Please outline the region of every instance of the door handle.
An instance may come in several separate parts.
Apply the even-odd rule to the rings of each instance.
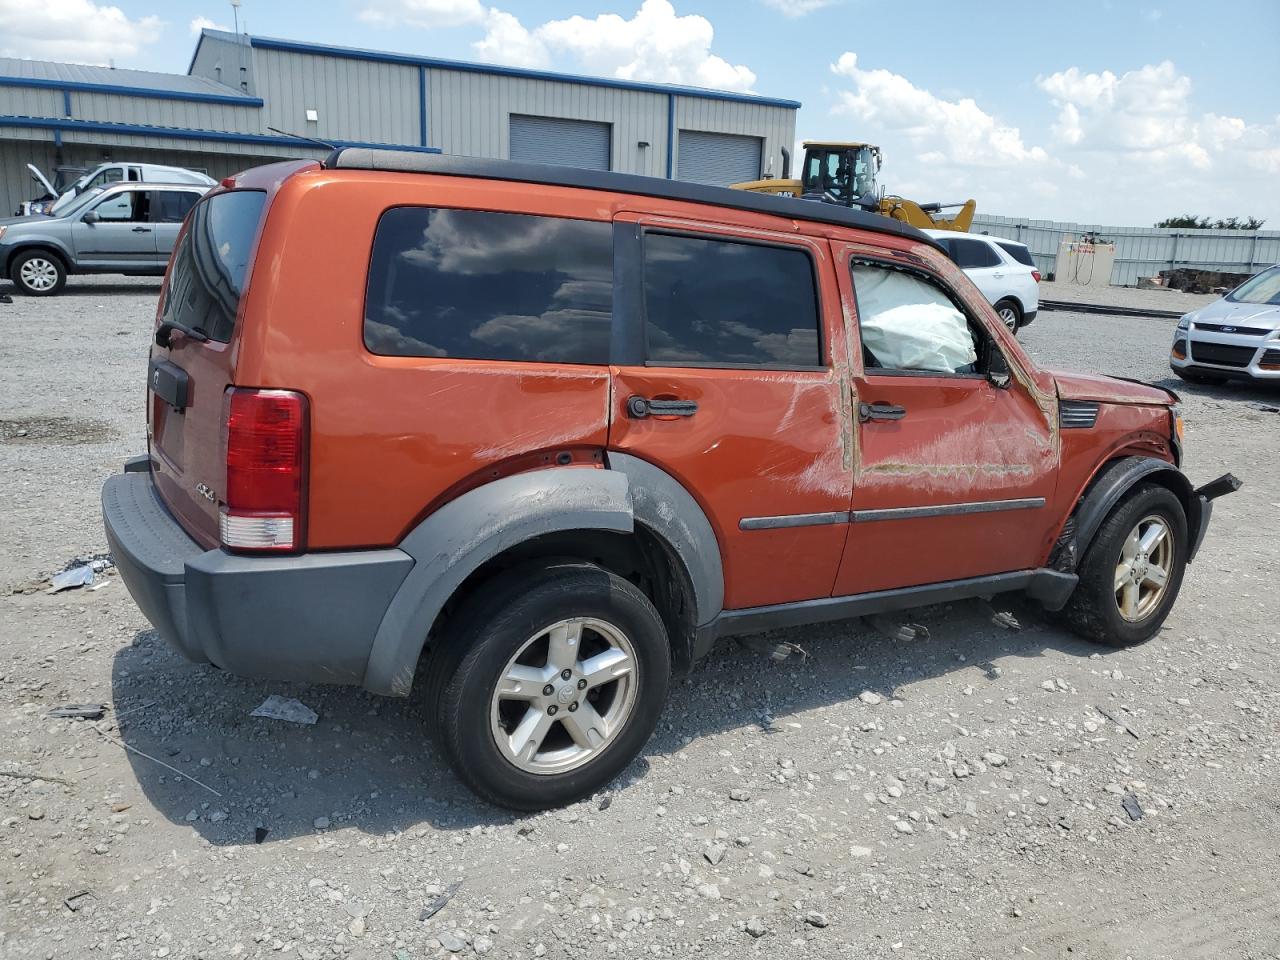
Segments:
[[[903,419],[908,411],[902,406],[882,402],[868,403],[859,403],[858,417],[860,422],[877,421],[894,421]]]
[[[132,232],[137,233],[147,233],[151,232],[150,228],[141,226],[137,226],[132,228]]]
[[[992,274],[993,278],[999,279],[1004,277],[1004,273],[1000,272],[996,272]]]
[[[638,419],[642,419],[651,416],[668,416],[691,417],[697,412],[697,403],[689,400],[674,400],[650,399],[636,395],[628,398],[626,406],[628,416]]]

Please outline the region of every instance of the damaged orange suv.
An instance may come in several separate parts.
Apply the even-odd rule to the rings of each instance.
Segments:
[[[1208,524],[1212,499],[1239,484],[1229,475],[1196,490],[1179,470],[1181,423],[1175,395],[1147,385],[1039,370],[935,240],[890,219],[830,205],[647,178],[367,149],[343,149],[326,160],[267,165],[224,181],[189,214],[162,291],[149,372],[147,451],[104,485],[103,514],[112,551],[132,595],[159,632],[187,657],[251,677],[350,684],[395,697],[423,687],[435,730],[461,778],[490,801],[525,810],[562,804],[595,792],[629,765],[656,726],[670,679],[724,637],[1010,591],[1026,591],[1091,639],[1118,646],[1146,641],[1164,622]]]

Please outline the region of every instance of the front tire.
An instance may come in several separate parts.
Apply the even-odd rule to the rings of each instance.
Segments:
[[[665,700],[670,672],[670,648],[662,620],[647,597],[630,582],[593,564],[564,562],[541,567],[520,568],[481,588],[461,608],[442,642],[455,656],[442,656],[436,663],[456,662],[437,703],[437,732],[456,774],[476,793],[495,804],[519,810],[536,810],[563,805],[593,794],[618,776],[642,749],[656,725]]]
[[[1002,323],[1016,336],[1022,321],[1022,311],[1016,302],[1011,299],[1004,299],[995,304],[994,308]]]
[[[1113,509],[1086,552],[1079,569],[1079,582],[1064,612],[1073,629],[1085,638],[1116,647],[1140,644],[1155,635],[1167,617],[1177,597],[1185,570],[1188,539],[1185,513],[1180,499],[1165,487],[1148,483],[1138,485],[1133,492]]]
[[[10,267],[10,278],[20,292],[32,296],[50,296],[59,293],[65,285],[67,276],[66,268],[60,258],[43,250],[31,250],[16,256]]]

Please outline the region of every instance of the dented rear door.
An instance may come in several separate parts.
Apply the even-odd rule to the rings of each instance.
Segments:
[[[829,596],[842,551],[851,485],[851,459],[842,397],[847,396],[847,351],[827,243],[787,234],[731,229],[682,220],[621,216],[616,222],[621,304],[615,304],[632,332],[614,369],[610,448],[643,458],[671,474],[698,500],[717,534],[725,573],[725,607],[738,608]]]

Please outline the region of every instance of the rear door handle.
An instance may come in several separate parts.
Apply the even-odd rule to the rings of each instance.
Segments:
[[[908,411],[902,406],[881,402],[869,403],[859,403],[859,422],[878,421],[894,421],[903,419]]]
[[[628,416],[638,419],[642,419],[651,416],[668,416],[691,417],[697,412],[697,403],[689,400],[674,400],[650,399],[637,395],[629,397],[626,405]]]
[[[137,226],[132,228],[132,232],[137,233],[147,233],[151,232],[150,228],[141,226]]]

